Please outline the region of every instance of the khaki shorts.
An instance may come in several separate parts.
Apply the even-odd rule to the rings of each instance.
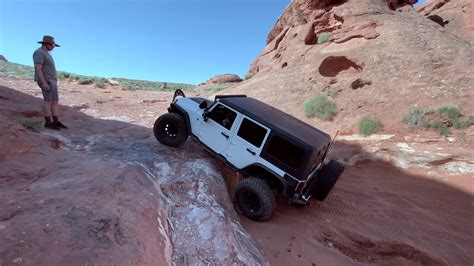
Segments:
[[[57,83],[57,80],[48,80],[47,82],[49,86],[49,90],[46,90],[42,88],[41,82],[38,82],[39,87],[41,88],[44,101],[58,101],[59,99]]]

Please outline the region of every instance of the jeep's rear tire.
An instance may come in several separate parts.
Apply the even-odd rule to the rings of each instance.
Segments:
[[[319,201],[324,201],[327,196],[337,182],[339,177],[343,172],[345,168],[344,166],[335,160],[331,160],[329,163],[322,167],[322,168],[317,175],[314,183],[311,189],[311,195]]]
[[[275,196],[272,190],[265,181],[265,180],[254,177],[250,177],[241,181],[236,188],[235,195],[236,202],[238,207],[243,214],[249,218],[256,221],[263,221],[267,220],[271,217],[275,210],[276,206],[276,201]]]
[[[185,142],[188,136],[185,120],[182,116],[176,113],[167,113],[162,115],[155,121],[153,130],[155,138],[161,143],[168,146],[175,147],[179,146]]]

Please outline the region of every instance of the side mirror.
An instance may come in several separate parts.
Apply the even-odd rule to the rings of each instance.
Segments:
[[[206,109],[208,106],[207,101],[204,101],[200,103],[199,106],[200,109]]]

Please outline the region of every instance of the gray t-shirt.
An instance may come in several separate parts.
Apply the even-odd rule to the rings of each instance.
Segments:
[[[34,52],[33,57],[34,64],[39,64],[43,66],[42,71],[44,75],[46,80],[57,80],[57,74],[54,61],[51,55],[46,50],[41,47]],[[34,80],[40,83],[40,79],[35,68],[35,75]]]

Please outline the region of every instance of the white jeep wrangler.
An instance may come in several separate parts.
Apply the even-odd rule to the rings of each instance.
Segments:
[[[156,120],[153,128],[155,137],[160,143],[174,147],[180,146],[190,135],[245,178],[236,186],[235,199],[238,209],[251,219],[261,221],[269,219],[276,208],[276,194],[281,193],[289,199],[291,203],[307,204],[312,196],[320,201],[324,200],[344,170],[343,166],[333,159],[325,164],[325,158],[331,145],[330,136],[323,132],[283,112],[257,100],[243,95],[226,95],[216,96],[214,101],[196,97],[186,97],[181,90],[176,90],[167,113],[162,115]]]

